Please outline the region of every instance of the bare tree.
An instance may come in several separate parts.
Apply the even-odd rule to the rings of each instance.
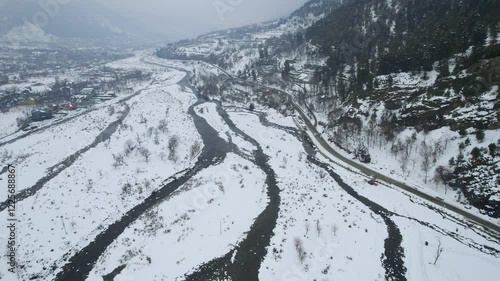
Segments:
[[[30,116],[31,115],[27,112],[24,112],[22,116],[16,118],[16,123],[18,127],[22,127],[23,126]]]
[[[108,108],[108,112],[110,116],[114,115],[116,111],[114,106],[109,106]]]
[[[152,185],[150,180],[146,179],[144,182],[144,186],[147,191],[149,191]]]
[[[190,158],[192,161],[201,150],[201,145],[199,141],[195,141],[195,142],[191,147],[190,154]]]
[[[426,141],[423,141],[420,148],[421,163],[421,167],[422,169],[425,173],[425,183],[427,183],[428,179],[428,174],[432,165],[432,159],[433,151],[432,146],[428,145]]]
[[[444,148],[441,140],[436,140],[434,143],[434,149],[433,154],[434,158],[437,158],[441,157],[444,153]]]
[[[151,155],[151,153],[147,148],[143,147],[141,147],[140,149],[139,147],[139,151],[138,149],[140,155],[145,158],[146,163],[148,163]]]
[[[316,223],[316,228],[318,236],[318,238],[321,234],[322,230],[320,223],[320,220],[317,220]]]
[[[148,121],[146,117],[142,114],[140,116],[140,124],[147,124]]]
[[[0,162],[5,163],[12,159],[13,159],[13,154],[12,150],[8,151],[10,150],[4,150],[0,156],[1,161]]]
[[[179,138],[175,135],[169,139],[168,147],[169,151],[169,157],[168,155],[169,160],[176,162],[178,158],[177,157],[177,149],[179,142]]]
[[[155,145],[159,145],[160,144],[160,140],[158,130],[155,130],[154,143]]]
[[[450,179],[451,175],[452,175],[452,171],[451,171],[447,168],[443,166],[438,166],[435,171],[435,175],[434,180],[436,183],[436,184],[443,183],[443,184],[445,187],[445,193],[447,193],[447,184]]]
[[[140,135],[139,134],[138,132],[136,135],[136,141],[140,147],[142,145],[143,141]]]
[[[125,150],[124,152],[127,157],[132,153],[135,148],[135,146],[133,140],[130,139],[126,141],[125,146]]]
[[[442,245],[440,240],[439,239],[438,244],[437,250],[435,258],[434,265],[436,265],[437,261],[438,261],[443,251]]]
[[[405,175],[408,170],[408,166],[410,158],[409,157],[405,152],[400,158],[401,169],[404,175]]]
[[[285,156],[283,156],[283,162],[281,167],[284,168],[288,167],[287,166],[287,157]]]
[[[132,195],[133,188],[131,184],[128,182],[122,186],[121,199],[124,201],[128,196]]]
[[[124,165],[125,165],[124,156],[122,154],[118,154],[118,155],[113,154],[112,156],[113,156],[115,162],[113,163],[113,167],[116,168],[120,167]]]
[[[295,248],[297,251],[299,259],[301,263],[305,260],[306,254],[305,250],[304,252],[303,244],[302,240],[299,238],[295,238],[294,242],[295,246]]]
[[[159,124],[157,128],[159,131],[165,134],[166,133],[168,133],[168,124],[166,120],[164,119],[163,119],[159,121]]]
[[[147,135],[150,139],[152,137],[155,129],[154,127],[149,127],[147,130]]]
[[[167,156],[165,152],[161,152],[159,155],[159,156],[162,162],[163,161],[167,158]]]

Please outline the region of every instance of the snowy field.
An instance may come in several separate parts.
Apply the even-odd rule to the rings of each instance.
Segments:
[[[258,135],[260,130],[265,130],[269,136],[268,154],[273,156],[273,167],[280,177],[283,202],[275,236],[260,273],[261,280],[343,280],[384,280],[379,258],[383,250],[383,242],[387,235],[385,228],[375,214],[341,190],[338,185],[316,167],[312,167],[304,158],[300,159],[303,150],[300,143],[293,137],[281,131],[260,126],[257,117],[246,114],[233,114],[232,118],[242,129],[252,135]],[[394,218],[402,233],[406,257],[405,262],[408,269],[408,280],[473,280],[476,273],[469,270],[468,264],[473,264],[475,268],[481,268],[481,272],[487,272],[486,276],[494,276],[500,273],[500,255],[491,256],[468,246],[471,244],[499,249],[499,241],[491,241],[460,223],[445,219],[442,215],[419,204],[419,200],[394,189],[383,186],[376,189],[366,183],[362,177],[340,167],[334,167],[342,178],[360,194],[376,202],[393,212],[402,215]],[[294,239],[300,239],[308,254],[301,263],[298,256]],[[442,244],[443,253],[437,264],[433,265],[439,240]],[[363,271],[356,270],[362,263]],[[329,161],[321,157],[324,162]]]
[[[13,134],[18,131],[17,120],[18,118],[22,118],[30,114],[33,108],[34,107],[28,106],[20,106],[22,107],[11,108],[9,112],[1,113],[0,111],[0,140],[1,140],[9,135]]]
[[[370,150],[372,161],[370,164],[364,164],[359,162],[359,164],[388,176],[416,189],[432,196],[441,198],[448,203],[488,220],[495,222],[500,222],[500,221],[483,214],[477,209],[469,206],[464,197],[441,183],[435,183],[433,179],[434,175],[434,169],[440,165],[447,166],[450,159],[457,157],[456,153],[456,149],[464,140],[458,133],[453,131],[448,128],[442,128],[438,130],[431,131],[427,134],[417,134],[414,129],[408,129],[397,135],[394,143],[400,142],[403,143],[415,137],[407,162],[407,169],[403,172],[401,168],[402,165],[399,157],[395,157],[391,150],[392,143],[378,146]],[[442,153],[436,162],[432,164],[432,170],[428,171],[427,182],[425,172],[421,168],[421,161],[419,153],[421,143],[425,141],[431,146],[438,144],[442,146]],[[488,145],[497,141],[499,136],[497,131],[486,131],[484,141],[478,142],[471,132],[469,139],[471,144],[464,148],[463,153],[468,156],[474,147],[479,147],[487,150]],[[338,153],[346,157],[355,161],[354,156],[332,144],[330,145]],[[323,131],[322,137],[327,140],[330,135]],[[318,126],[317,128],[320,133],[325,129]]]
[[[379,257],[383,250],[383,240],[386,235],[384,226],[370,218],[373,214],[365,207],[356,203],[342,192],[339,187],[318,168],[310,165],[307,161],[302,144],[293,136],[279,130],[262,126],[257,116],[250,114],[235,113],[230,115],[237,126],[250,135],[255,136],[261,135],[260,141],[266,145],[265,153],[272,157],[271,165],[277,174],[282,198],[278,223],[266,257],[262,265],[259,280],[320,280],[326,278],[330,280],[377,280],[378,276],[383,276],[383,268],[379,266]],[[295,244],[299,240],[307,254],[301,262]],[[367,265],[362,272],[355,269],[361,264]],[[367,251],[351,251],[358,247]]]
[[[193,161],[189,154],[189,148],[199,137],[189,116],[186,111],[195,100],[195,96],[186,89],[182,90],[177,84],[185,73],[163,69],[163,73],[138,95],[124,103],[115,106],[115,113],[111,114],[107,106],[67,122],[21,139],[1,148],[13,152],[13,158],[18,160],[19,190],[29,188],[47,173],[47,169],[91,143],[98,134],[119,116],[129,111],[114,133],[106,140],[79,156],[75,162],[49,181],[35,194],[18,203],[17,213],[20,221],[18,230],[20,247],[18,251],[19,264],[23,266],[21,274],[26,279],[36,273],[49,277],[45,270],[53,264],[60,264],[64,255],[69,254],[87,244],[105,227],[121,216],[127,210],[146,198],[149,194],[160,186],[162,181],[174,174],[191,166]],[[169,155],[167,147],[172,136],[177,136],[178,144],[175,155]],[[2,227],[6,227],[6,211],[0,213],[2,219]],[[141,148],[149,150],[147,160]],[[2,189],[1,197],[6,198],[5,189]],[[117,161],[117,156],[123,156],[123,161]],[[132,151],[127,151],[128,146],[133,147]],[[117,65],[128,65],[119,61]]]
[[[276,111],[257,104],[253,113],[241,108],[249,105],[234,105],[220,108],[217,101],[201,102],[186,84],[184,70],[220,72],[206,65],[193,62],[169,61],[156,58],[149,52],[142,52],[133,57],[108,64],[114,68],[147,70],[153,73],[152,81],[135,86],[137,94],[121,102],[115,100],[58,125],[44,124],[41,130],[16,140],[17,135],[9,136],[13,142],[0,147],[0,151],[11,151],[18,168],[19,190],[26,193],[17,205],[20,280],[60,280],[58,276],[76,255],[96,254],[80,252],[102,237],[136,210],[150,206],[123,227],[91,264],[87,264],[88,277],[80,280],[102,280],[105,275],[116,272],[115,281],[164,280],[184,280],[212,260],[234,253],[231,264],[252,231],[261,230],[255,224],[270,205],[276,204],[277,216],[258,270],[259,280],[299,281],[322,280],[388,280],[388,271],[395,270],[410,280],[475,280],[478,272],[490,279],[500,274],[500,241],[463,222],[460,217],[391,186],[372,187],[366,183],[363,176],[338,166],[304,143],[292,116],[284,117]],[[220,162],[208,163],[203,159],[207,146],[198,122],[200,116],[231,149]],[[173,183],[200,165],[206,165],[153,205],[146,205]],[[0,278],[9,281],[17,280],[2,266]],[[270,193],[271,175],[275,178],[279,195]],[[269,169],[257,160],[258,146],[267,157],[263,160]],[[7,212],[0,212],[0,228],[6,228]],[[5,189],[0,189],[0,197],[6,198]],[[5,247],[1,247],[0,255],[5,255]],[[220,115],[224,109],[228,116]],[[194,113],[188,113],[192,105]]]
[[[176,280],[200,264],[213,258],[224,254],[243,237],[254,219],[267,203],[263,173],[249,161],[244,160],[231,153],[222,164],[206,170],[188,182],[172,197],[143,216],[114,242],[98,263],[88,280],[102,280],[101,276],[106,274],[125,263],[131,264],[116,280]]]

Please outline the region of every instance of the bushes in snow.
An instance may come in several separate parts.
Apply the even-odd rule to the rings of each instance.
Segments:
[[[306,253],[304,249],[302,240],[299,238],[295,238],[294,241],[295,248],[297,252],[299,260],[302,264],[304,262],[306,255]]]
[[[160,120],[158,125],[157,128],[158,130],[164,134],[168,133],[168,124],[166,120],[165,119],[161,119],[163,120]]]
[[[426,141],[423,141],[420,148],[419,152],[421,157],[421,167],[425,174],[425,183],[427,183],[428,178],[428,174],[432,165],[432,158],[431,160],[432,154],[432,149],[428,144]]]
[[[114,160],[113,167],[116,168],[120,167],[125,165],[125,158],[123,154],[116,154],[118,155],[113,154],[112,156]]]
[[[144,147],[140,147],[138,150],[139,154],[144,158],[146,163],[148,163],[151,155],[151,153],[148,149]]]
[[[175,163],[178,159],[177,154],[177,148],[179,144],[179,140],[178,136],[174,135],[169,139],[168,146],[169,154],[168,159],[174,161]]]
[[[190,158],[192,161],[201,150],[201,143],[199,141],[195,141],[195,143],[191,146],[190,153]]]

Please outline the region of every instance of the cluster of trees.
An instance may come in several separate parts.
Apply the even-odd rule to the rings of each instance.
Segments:
[[[424,0],[416,2],[412,0],[401,1],[396,9],[388,6],[385,0],[362,0],[347,2],[308,29],[305,37],[321,47],[322,54],[328,56],[327,66],[322,75],[328,80],[342,77],[346,65],[357,65],[350,75],[353,81],[346,84],[353,93],[363,93],[362,89],[372,89],[375,76],[404,71],[432,71],[434,62],[441,61],[441,70],[447,67],[447,59],[455,54],[465,52],[472,44],[473,54],[467,63],[468,65],[486,56],[499,56],[498,48],[485,49],[486,37],[496,38],[498,32],[497,19],[495,14],[494,1],[485,0],[443,1]],[[372,11],[375,11],[377,20],[373,21]]]
[[[259,46],[259,58],[263,60],[266,60],[270,58],[268,46]]]
[[[149,140],[153,140],[154,145],[160,145],[161,143],[160,134],[166,135],[169,132],[167,120],[161,119],[156,127],[148,127],[148,120],[143,115],[139,116],[140,122],[139,122],[147,127],[146,133],[141,134],[137,134],[135,140],[131,139],[127,140],[124,145],[124,149],[122,153],[114,154],[112,155],[114,160],[113,167],[118,168],[127,165],[126,159],[134,155],[143,159],[147,163],[149,163],[153,154],[145,143]],[[167,158],[176,163],[178,160],[177,150],[180,143],[180,138],[175,135],[171,135],[168,141],[168,155],[164,152],[163,148],[158,157],[164,162]],[[192,149],[191,154],[197,154],[201,148],[201,144],[194,144]],[[133,126],[122,125],[122,129],[128,129],[133,130]]]
[[[211,73],[206,74],[196,73],[196,75],[193,79],[193,83],[196,87],[199,93],[203,96],[208,98],[209,97],[220,96],[227,88],[225,77],[220,75],[215,75]]]
[[[498,218],[500,217],[500,203],[497,199],[493,199],[494,195],[498,193],[498,186],[500,186],[500,169],[498,166],[500,155],[499,146],[500,148],[500,139],[495,143],[491,143],[486,147],[474,147],[471,151],[470,155],[465,155],[464,150],[466,146],[470,146],[470,142],[466,144],[461,143],[459,155],[450,159],[449,164],[450,169],[449,174],[443,181],[455,189],[459,189],[467,198],[469,202],[476,207],[485,211],[491,216]]]

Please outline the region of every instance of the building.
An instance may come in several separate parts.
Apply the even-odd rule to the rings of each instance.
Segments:
[[[86,96],[90,96],[94,94],[95,94],[95,89],[93,88],[85,88],[81,91],[80,95]]]

